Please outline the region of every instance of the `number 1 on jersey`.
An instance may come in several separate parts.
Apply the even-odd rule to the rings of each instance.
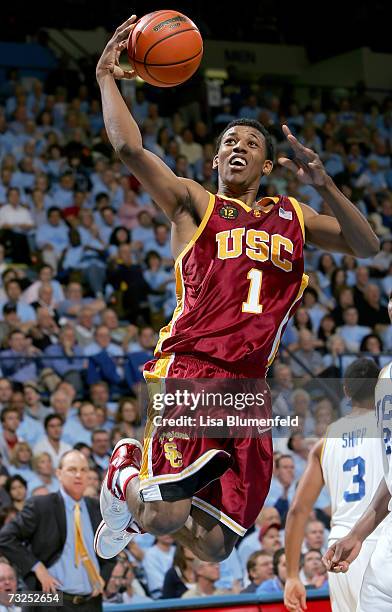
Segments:
[[[247,301],[242,303],[242,312],[248,313],[259,314],[263,311],[263,306],[259,303],[260,299],[261,286],[262,282],[262,271],[256,268],[253,268],[248,271],[247,277],[250,282]]]

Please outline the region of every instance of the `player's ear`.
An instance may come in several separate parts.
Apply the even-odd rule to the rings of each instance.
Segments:
[[[215,155],[213,159],[213,161],[212,165],[213,169],[216,169],[218,166],[218,155]]]
[[[266,159],[263,165],[263,174],[267,176],[268,175],[270,174],[273,168],[273,161]]]

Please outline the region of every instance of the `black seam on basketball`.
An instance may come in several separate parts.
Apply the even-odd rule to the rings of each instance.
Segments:
[[[198,53],[193,56],[190,57],[185,59],[178,62],[174,62],[169,64],[154,64],[150,63],[146,64],[145,62],[138,60],[135,59],[134,62],[137,63],[143,64],[144,66],[155,67],[169,67],[179,65],[190,61],[198,56],[203,53],[203,47]]]
[[[147,57],[154,47],[155,47],[162,42],[168,40],[168,39],[180,34],[190,31],[197,31],[198,33],[198,29],[196,27],[192,27],[180,31],[174,32],[171,34],[155,42],[148,50],[145,54],[143,61],[143,62],[146,66],[147,62]]]
[[[151,78],[158,82],[168,86],[175,86],[179,85],[183,83],[183,81],[177,82],[179,81],[173,82],[169,82],[163,81],[159,79],[149,71],[149,66],[151,65],[144,65],[145,70]],[[195,72],[196,72],[197,68],[196,68],[192,74],[185,80],[187,80],[192,77]],[[138,62],[136,63],[140,63],[142,62]]]
[[[166,9],[166,10],[155,11],[150,15],[152,15],[150,19],[145,23],[142,29],[137,32],[136,37],[135,43],[132,48],[135,49],[137,45],[138,39],[147,26],[157,17],[159,13],[163,13],[168,12],[170,11]],[[132,61],[135,61],[135,54],[133,53]],[[133,31],[132,30],[131,37],[133,33]]]

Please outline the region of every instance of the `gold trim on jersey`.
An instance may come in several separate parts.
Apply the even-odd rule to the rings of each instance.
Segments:
[[[299,224],[300,224],[304,242],[305,242],[305,230],[304,217],[302,209],[299,202],[294,198],[292,197],[288,197],[288,198],[292,205],[295,211],[298,218]]]
[[[302,276],[301,284],[296,297],[287,312],[285,316],[282,320],[280,324],[277,332],[275,338],[267,363],[267,368],[271,365],[274,360],[280,344],[281,336],[283,327],[287,322],[290,316],[290,313],[295,304],[301,299],[304,292],[308,284],[309,278],[305,273]]]
[[[243,537],[247,530],[232,519],[220,510],[203,500],[199,498],[194,496],[192,499],[192,504],[198,508],[206,512],[221,522],[228,527],[237,534]]]
[[[214,209],[215,201],[215,196],[209,192],[209,202],[206,210],[200,224],[193,235],[191,239],[178,256],[175,261],[174,267],[176,283],[176,294],[177,304],[170,322],[160,330],[159,338],[154,353],[155,355],[161,352],[161,348],[164,341],[171,336],[172,331],[174,324],[181,314],[182,314],[184,306],[184,285],[182,273],[182,262],[185,255],[193,246],[204,230],[209,220]]]
[[[222,198],[222,199],[231,201],[235,202],[241,206],[246,212],[250,212],[254,210],[256,210],[239,199],[238,199],[226,196],[226,195],[218,193],[216,196]],[[271,199],[275,205],[279,200],[280,199],[277,197],[264,197],[257,203],[261,204],[261,202],[266,201],[271,201]],[[263,213],[264,212],[269,212],[271,209],[271,207],[267,205],[269,209],[261,209]]]
[[[154,366],[153,372],[146,371],[142,372],[146,381],[150,400],[147,412],[147,421],[145,427],[143,439],[142,461],[139,476],[140,479],[147,479],[150,475],[150,464],[152,449],[152,442],[155,427],[153,421],[154,411],[152,407],[152,401],[155,393],[164,393],[165,389],[165,377],[167,376],[170,366],[174,359],[174,354],[170,356],[158,359]]]
[[[320,455],[320,462],[321,470],[323,466],[322,465],[324,454],[325,449],[327,441],[328,435],[329,429],[330,431],[330,426],[328,426],[326,431],[321,450]]]
[[[180,253],[176,259],[174,266],[177,267],[180,261],[185,255],[192,247],[201,234],[207,224],[210,217],[213,211],[215,202],[215,195],[209,193],[209,202],[206,210],[200,224],[197,228],[195,232],[189,242]]]

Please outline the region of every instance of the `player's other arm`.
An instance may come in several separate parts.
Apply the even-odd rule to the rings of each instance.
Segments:
[[[279,163],[293,172],[301,183],[312,185],[318,192],[331,209],[335,217],[318,214],[305,204],[301,204],[308,240],[323,250],[346,253],[359,257],[368,257],[376,255],[379,250],[379,239],[373,231],[366,219],[350,200],[340,191],[326,171],[318,155],[310,149],[304,146],[296,139],[287,126],[283,126],[283,130],[295,154],[294,159],[280,158]]]
[[[329,571],[337,573],[341,572],[345,573],[349,569],[350,563],[356,559],[359,554],[363,542],[376,528],[388,514],[388,506],[391,496],[384,477],[380,483],[374,496],[366,511],[352,529],[347,536],[339,540],[329,548],[323,558],[324,563]]]
[[[136,17],[132,16],[118,28],[106,46],[97,65],[96,74],[101,93],[104,123],[110,141],[114,149],[124,163],[157,203],[172,220],[179,209],[190,201],[190,181],[186,181],[178,177],[155,155],[143,147],[141,134],[138,126],[131,114],[117,86],[115,79],[131,79],[136,76],[134,71],[124,71],[119,64],[119,58],[121,53],[126,47],[129,34],[133,28]],[[208,203],[208,193],[197,183],[192,182],[192,197],[196,189],[201,192],[198,195]]]
[[[294,499],[288,512],[285,529],[285,545],[287,572],[287,577],[284,594],[284,602],[287,609],[293,612],[300,612],[306,609],[306,591],[299,578],[301,549],[305,531],[305,527],[314,504],[322,489],[324,482],[320,461],[321,451],[323,442],[321,439],[313,448],[309,454],[307,466],[297,488]]]

